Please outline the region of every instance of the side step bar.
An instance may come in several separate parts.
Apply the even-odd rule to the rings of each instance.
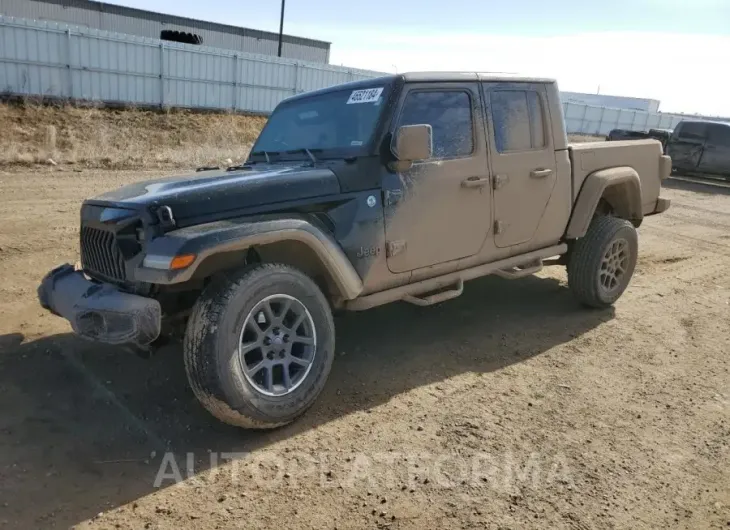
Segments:
[[[506,279],[517,279],[537,273],[543,268],[543,259],[539,259],[532,262],[510,268],[511,269],[501,269],[494,272],[494,274]]]
[[[425,280],[362,296],[345,302],[343,309],[357,311],[367,309],[395,301],[402,300],[419,305],[430,305],[459,296],[463,291],[463,282],[491,274],[498,274],[503,277],[514,279],[532,274],[541,268],[543,260],[566,253],[568,249],[567,244],[560,244],[524,254],[508,258],[435,277]],[[457,287],[425,298],[419,298],[422,294],[446,288],[452,286]]]
[[[456,288],[452,290],[448,290],[437,293],[424,298],[420,298],[414,295],[405,295],[402,300],[409,303],[420,306],[428,306],[448,300],[458,297],[463,293],[463,287],[464,283],[463,280],[459,279],[456,284]]]
[[[454,289],[444,291],[422,298],[415,295],[405,295],[402,300],[409,303],[420,306],[428,306],[443,302],[458,297],[463,293],[464,283],[462,279],[459,279]],[[496,270],[494,274],[506,279],[516,279],[531,275],[540,271],[543,267],[542,260],[538,260],[521,266],[517,266],[510,269],[504,269]]]

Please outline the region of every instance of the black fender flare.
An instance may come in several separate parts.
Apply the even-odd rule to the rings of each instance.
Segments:
[[[356,298],[363,290],[362,281],[342,249],[332,236],[302,215],[267,215],[263,216],[236,218],[178,229],[150,241],[145,250],[145,257],[140,265],[134,270],[134,280],[156,284],[173,284],[185,282],[192,278],[200,264],[208,257],[218,253],[235,251],[286,240],[298,241],[308,246],[316,255],[329,274],[343,299],[348,300]],[[184,269],[170,271],[170,265],[174,256],[195,255],[194,261]]]

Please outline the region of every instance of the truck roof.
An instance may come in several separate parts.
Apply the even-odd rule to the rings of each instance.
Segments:
[[[689,119],[683,119],[678,123],[693,123],[710,124],[721,125],[725,126],[730,127],[730,122],[720,121],[707,120]]]
[[[478,72],[451,72],[425,71],[423,72],[408,72],[401,74],[407,82],[440,82],[474,80],[494,82],[519,82],[542,83],[555,83],[555,79],[523,76],[508,73]]]
[[[356,89],[377,86],[378,83],[391,83],[398,79],[408,82],[447,82],[470,81],[497,82],[518,82],[554,84],[555,79],[521,76],[514,74],[501,73],[455,72],[425,71],[427,72],[407,72],[351,82],[300,94],[288,98],[284,101],[291,101],[318,94],[329,92],[333,90]]]

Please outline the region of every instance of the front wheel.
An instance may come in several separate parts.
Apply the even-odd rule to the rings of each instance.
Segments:
[[[259,264],[236,273],[222,275],[214,279],[201,295],[188,322],[184,344],[185,365],[189,381],[196,396],[206,409],[219,419],[233,425],[248,428],[272,428],[291,422],[311,406],[325,385],[334,357],[334,325],[329,305],[324,295],[311,279],[296,269],[281,264]]]
[[[590,307],[603,308],[612,305],[621,295],[628,285],[633,274],[637,260],[638,250],[638,239],[635,227],[628,221],[614,217],[600,216],[593,219],[584,237],[576,241],[570,256],[568,266],[568,280],[569,286],[579,301]]]

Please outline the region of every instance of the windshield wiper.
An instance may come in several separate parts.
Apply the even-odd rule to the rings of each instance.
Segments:
[[[250,153],[251,156],[259,156],[263,155],[264,156],[267,163],[271,163],[270,156],[271,155],[280,155],[281,153],[277,151],[267,151],[263,150],[261,151],[255,151]]]
[[[226,170],[228,172],[232,171],[245,170],[251,170],[253,169],[250,164],[250,163],[247,162],[243,164],[234,165],[227,167]]]
[[[318,161],[316,157],[314,155],[312,151],[322,151],[322,149],[313,149],[311,150],[307,148],[300,148],[296,149],[288,150],[285,152],[291,154],[299,152],[304,152],[307,154],[311,161],[313,165],[317,163]]]

